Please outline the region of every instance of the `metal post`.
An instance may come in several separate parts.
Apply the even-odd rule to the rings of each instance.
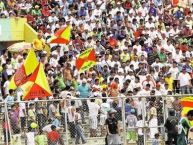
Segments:
[[[127,139],[126,136],[127,138],[126,133],[126,127],[125,114],[125,98],[123,97],[121,98],[122,102],[122,117],[123,131],[123,144],[126,145],[127,143]]]
[[[4,111],[5,115],[4,113],[4,123],[5,135],[7,136],[3,136],[6,138],[6,145],[10,144],[8,142],[8,128],[7,128],[8,126],[8,122],[7,117],[8,117],[7,112],[8,114],[7,110],[5,106],[6,106],[6,102],[4,102],[5,113]]]
[[[8,138],[9,140],[8,135],[10,135],[10,141],[11,139],[11,132],[10,123],[9,119],[7,106],[7,102],[5,100],[4,104],[5,112],[5,124],[6,138],[6,144],[9,145],[9,143]],[[7,126],[6,127],[6,125],[7,125]],[[8,130],[9,130],[9,131],[8,132]]]
[[[144,141],[144,145],[146,145],[146,120],[145,122],[146,113],[145,100],[145,98],[142,98],[142,116],[143,122],[143,126],[142,130],[143,128],[144,139],[143,137]]]
[[[65,133],[66,134],[66,145],[68,145],[68,126],[67,126],[67,113],[65,112],[65,130],[67,131]],[[64,102],[67,103],[67,102]],[[66,101],[66,100],[65,100]]]
[[[165,125],[166,119],[166,115],[168,118],[168,114],[165,113],[168,113],[168,108],[166,108],[166,103],[167,99],[165,98],[168,96],[164,97],[166,96],[162,97],[163,101],[163,121],[164,125],[163,123],[163,129],[162,130],[164,133],[164,141],[166,139],[166,135],[167,135],[165,132],[164,123]],[[166,111],[166,109],[167,109],[167,110]],[[165,142],[164,143],[165,145]]]

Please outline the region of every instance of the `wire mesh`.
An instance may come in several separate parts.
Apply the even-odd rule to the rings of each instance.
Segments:
[[[55,143],[68,145],[81,144],[83,143],[96,145],[105,144],[105,139],[107,135],[106,121],[109,116],[108,112],[112,108],[116,110],[115,117],[118,122],[120,131],[119,134],[121,139],[121,143],[125,145],[130,144],[144,145],[152,143],[157,133],[160,135],[159,140],[160,143],[165,143],[166,137],[162,134],[165,134],[165,130],[164,125],[170,111],[171,110],[175,110],[175,116],[179,118],[181,117],[181,109],[180,98],[172,96],[158,96],[138,97],[135,96],[131,97],[121,97],[113,101],[109,98],[69,99],[51,100],[25,101],[15,102],[10,106],[1,105],[1,113],[4,114],[8,126],[7,133],[7,141],[10,137],[10,142],[21,144],[28,144],[33,140],[34,142],[43,136],[45,145]],[[58,135],[57,140],[52,140],[52,134],[54,133]],[[2,122],[3,118],[1,118],[1,123]],[[53,130],[53,124],[55,127]],[[1,139],[3,143],[3,138],[1,138]]]

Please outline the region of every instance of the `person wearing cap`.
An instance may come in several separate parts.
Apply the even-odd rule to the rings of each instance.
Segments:
[[[192,88],[191,77],[189,73],[187,72],[186,71],[186,67],[183,67],[182,70],[183,71],[179,73],[178,80],[178,85],[180,88],[180,92],[183,94],[190,94],[190,89]]]
[[[106,124],[105,122],[106,126],[107,134],[106,140],[106,144],[111,145],[117,145],[121,144],[120,132],[119,123],[117,119],[116,120],[115,115],[117,111],[113,109],[112,108],[109,112],[109,116],[106,120]]]

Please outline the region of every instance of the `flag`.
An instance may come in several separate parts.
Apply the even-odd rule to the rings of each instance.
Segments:
[[[48,41],[48,43],[52,43],[63,44],[69,44],[71,35],[71,28],[72,27],[68,26],[64,28],[62,28],[55,32],[57,33],[53,34],[55,35],[51,37]]]
[[[26,100],[31,100],[37,98],[42,98],[47,97],[52,95],[52,93],[49,86],[46,75],[45,74],[43,67],[43,64],[41,63],[39,63],[35,70],[32,74],[32,75],[28,77],[27,82],[21,86],[20,87],[23,91],[23,99]]]
[[[193,109],[193,97],[184,97],[183,98],[182,97],[180,101],[181,101],[182,108],[183,107],[192,107]]]
[[[76,67],[79,72],[83,72],[87,70],[95,65],[96,65],[96,59],[95,52],[93,48],[90,48],[86,50],[82,53],[80,55],[77,59],[76,62]]]
[[[38,65],[38,60],[37,60],[35,52],[34,53],[33,49],[30,49],[30,50],[26,59],[20,68],[18,68],[16,72],[11,79],[9,86],[9,89],[13,89],[14,90],[19,86],[23,84],[27,81],[28,76],[33,72]]]

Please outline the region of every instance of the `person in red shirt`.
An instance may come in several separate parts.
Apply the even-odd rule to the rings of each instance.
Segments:
[[[123,6],[128,12],[132,7],[132,2],[131,4],[130,0],[126,0],[123,5]]]
[[[56,130],[56,126],[54,125],[52,125],[51,128],[52,131],[48,133],[47,137],[48,139],[48,145],[59,145],[57,144],[61,145],[64,145],[63,141],[60,135]]]
[[[50,10],[48,5],[46,5],[48,4],[44,5],[42,11],[42,15],[45,17],[47,17],[51,15]]]

